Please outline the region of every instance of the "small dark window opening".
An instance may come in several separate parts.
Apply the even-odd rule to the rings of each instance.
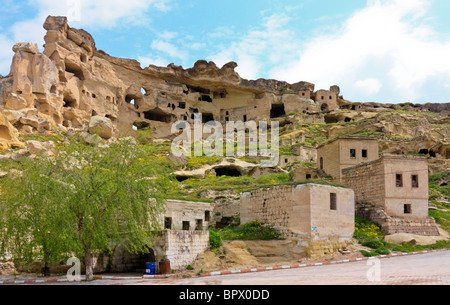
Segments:
[[[412,175],[411,177],[412,183],[412,187],[414,188],[418,188],[419,186],[419,182],[418,175]]]
[[[324,100],[326,98],[323,96],[321,96],[321,99]]]
[[[368,158],[368,151],[364,149],[362,151],[362,158]]]
[[[188,221],[183,221],[182,223],[182,227],[184,231],[189,231],[190,229],[190,222]]]
[[[180,109],[185,109],[186,107],[186,103],[182,102],[180,102],[178,106]]]
[[[208,222],[210,221],[211,212],[209,211],[205,211],[205,221]]]
[[[247,122],[247,115],[244,115],[243,118],[243,122]]]
[[[285,159],[285,164],[289,163],[288,162],[288,159]]]
[[[196,226],[195,230],[203,230],[203,220],[199,219],[197,219],[196,222]]]
[[[323,170],[324,168],[324,164],[323,157],[321,157],[320,160],[320,169]]]
[[[399,187],[403,187],[403,175],[401,174],[396,174],[396,186]]]
[[[334,98],[331,96],[329,96],[329,100],[332,100]]]
[[[310,180],[312,178],[311,174],[306,174],[306,180]]]
[[[170,230],[172,229],[172,218],[170,217],[165,217],[165,225],[164,223],[165,229]]]
[[[330,210],[337,210],[337,194],[335,193],[330,193]]]
[[[356,149],[350,149],[350,158],[356,158]]]
[[[404,207],[404,214],[412,214],[412,209],[411,204],[405,204]]]

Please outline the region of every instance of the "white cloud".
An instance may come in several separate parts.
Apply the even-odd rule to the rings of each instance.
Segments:
[[[381,82],[377,79],[373,78],[367,78],[369,79],[361,80],[357,81],[355,84],[356,88],[358,88],[364,91],[369,95],[371,95],[375,94],[379,92],[382,86]]]
[[[0,73],[4,76],[8,75],[10,71],[10,69],[12,58],[14,54],[12,50],[13,42],[10,40],[4,35],[0,34]]]
[[[182,60],[186,60],[188,58],[188,54],[185,50],[180,50],[178,47],[171,43],[161,40],[154,40],[152,43],[151,47],[155,50],[159,51],[168,55],[172,58],[174,58]]]
[[[252,79],[260,78],[263,71],[267,66],[280,64],[284,58],[289,57],[298,47],[292,38],[294,35],[292,31],[283,27],[291,20],[288,16],[282,13],[276,13],[264,19],[264,23],[258,28],[254,28],[250,30],[239,40],[233,42],[229,45],[223,46],[219,52],[212,56],[210,56],[210,60],[214,61],[219,67],[228,62],[233,61],[238,62],[238,67],[236,70],[243,78]],[[217,37],[217,31],[211,35]]]
[[[357,12],[333,33],[325,33],[307,42],[298,54],[298,59],[273,69],[270,74],[275,78],[285,78],[292,83],[301,80],[311,81],[321,88],[326,88],[334,84],[340,85],[344,95],[350,91],[360,98],[368,98],[378,92],[377,98],[391,101],[408,99],[412,101],[423,100],[431,88],[427,87],[431,79],[444,75],[447,79],[450,72],[450,62],[447,57],[450,52],[450,41],[444,41],[437,32],[426,23],[426,16],[429,2],[424,0],[405,0],[383,1],[368,1],[367,7]],[[363,87],[366,94],[360,94]]]
[[[139,55],[138,60],[141,64],[141,67],[144,68],[150,66],[148,65],[153,65],[161,67],[165,67],[168,66],[169,63],[170,65],[170,61],[165,58],[158,56],[140,56]]]

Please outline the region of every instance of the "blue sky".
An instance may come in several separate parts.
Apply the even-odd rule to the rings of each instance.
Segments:
[[[7,75],[13,54],[11,48],[14,43],[24,41],[37,42],[42,50],[44,32],[42,25],[47,15],[68,15],[70,27],[85,29],[92,34],[98,47],[113,56],[138,59],[143,67],[153,64],[165,67],[171,62],[189,69],[199,58],[213,61],[220,67],[231,60],[238,63],[237,72],[245,79],[271,78],[291,82],[308,81],[316,84],[316,89],[326,89],[333,85],[339,85],[345,98],[355,102],[385,102],[389,103],[412,102],[450,102],[450,0],[351,0],[347,1],[327,0],[170,0],[32,0],[1,0],[0,13],[0,74]]]

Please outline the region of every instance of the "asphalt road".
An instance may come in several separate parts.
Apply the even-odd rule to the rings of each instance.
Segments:
[[[235,274],[221,276],[199,277],[187,279],[177,279],[173,278],[153,280],[121,280],[117,281],[105,280],[98,280],[88,283],[79,283],[90,285],[450,285],[450,251],[387,258],[349,263],[309,267],[253,273]]]

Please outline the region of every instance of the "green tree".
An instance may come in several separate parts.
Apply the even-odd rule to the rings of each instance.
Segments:
[[[59,254],[64,251],[84,258],[87,280],[93,279],[93,261],[94,255],[110,251],[112,245],[123,245],[130,253],[148,253],[154,237],[160,230],[160,216],[164,211],[164,196],[171,183],[169,179],[170,167],[164,158],[158,157],[151,146],[139,146],[123,138],[107,145],[88,146],[72,140],[47,162],[42,162],[39,171],[31,173],[28,162],[21,164],[24,166],[22,178],[33,183],[38,181],[52,186],[29,190],[24,189],[20,190],[6,189],[2,186],[2,194],[13,192],[23,192],[26,199],[30,196],[29,192],[35,193],[40,202],[48,202],[43,207],[42,216],[54,213],[47,221],[54,234],[50,235],[51,242],[63,247],[51,248]],[[27,233],[35,244],[42,246],[41,240],[33,231]],[[11,208],[11,196],[1,196],[2,202],[6,201]],[[24,209],[18,204],[8,214],[15,213]],[[24,242],[21,235],[21,240],[16,242]]]
[[[10,173],[10,177],[2,179],[0,195],[1,201],[0,207],[1,249],[3,253],[7,251],[11,253],[17,265],[26,265],[40,258],[44,263],[44,267],[48,268],[50,263],[57,263],[63,258],[68,241],[65,236],[60,234],[64,228],[63,216],[55,203],[61,200],[61,192],[54,191],[59,189],[59,182],[54,179],[40,179],[44,177],[51,177],[53,173],[49,160],[37,158],[35,159],[25,159],[16,165]]]

